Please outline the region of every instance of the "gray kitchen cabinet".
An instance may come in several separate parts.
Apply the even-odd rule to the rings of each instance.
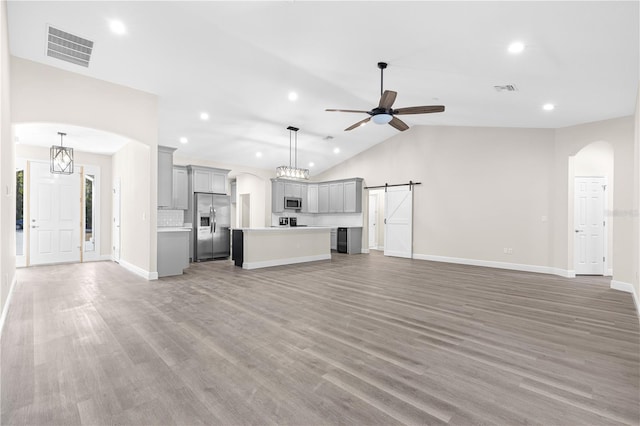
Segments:
[[[172,206],[173,176],[173,154],[176,148],[162,146],[158,146],[158,187],[157,206],[160,208],[169,208]]]
[[[318,184],[318,213],[329,213],[329,184]]]
[[[186,167],[182,166],[173,166],[173,180],[172,203],[172,209],[188,210],[188,175]]]
[[[305,211],[309,213],[318,213],[318,184],[309,184],[307,187],[307,206]],[[303,203],[303,210],[305,206]]]
[[[187,169],[190,175],[192,192],[205,192],[221,194],[227,194],[227,180],[230,170],[189,165]]]
[[[237,192],[237,180],[235,180],[235,179],[230,182],[231,205],[232,204],[236,204]]]
[[[329,184],[329,213],[340,213],[344,212],[344,182],[335,182]]]
[[[285,182],[284,185],[284,196],[286,197],[290,197],[301,198],[301,194],[302,192],[301,190],[302,184],[297,182]]]
[[[344,181],[344,213],[358,213],[362,212],[362,179],[353,179],[355,180]]]
[[[280,213],[284,212],[285,183],[284,182],[272,179],[272,213]]]

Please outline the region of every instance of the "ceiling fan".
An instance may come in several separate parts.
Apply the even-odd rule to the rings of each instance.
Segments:
[[[331,109],[326,109],[326,111],[346,112],[355,113],[366,113],[370,116],[346,128],[345,132],[365,124],[372,119],[377,124],[389,124],[398,130],[402,131],[407,130],[409,126],[394,115],[419,114],[443,112],[446,108],[442,105],[404,107],[406,108],[393,109],[392,106],[397,96],[397,92],[387,90],[383,91],[383,73],[388,64],[384,62],[378,62],[378,67],[381,71],[381,97],[378,106],[369,111],[359,110]]]

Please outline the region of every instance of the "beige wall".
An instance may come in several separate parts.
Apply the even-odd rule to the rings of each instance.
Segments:
[[[121,250],[120,255],[120,261],[138,268],[150,273],[156,272],[157,259],[153,258],[153,266],[149,266],[149,243],[153,237],[157,238],[156,226],[149,227],[151,213],[156,213],[156,206],[151,204],[152,194],[148,190],[150,183],[151,177],[157,175],[151,170],[150,163],[151,153],[157,149],[137,142],[130,142],[112,156],[112,171],[113,181],[120,181],[121,206],[120,213],[121,222],[120,235]]]
[[[366,185],[406,183],[410,180],[423,183],[415,187],[414,200],[414,253],[418,255],[447,257],[543,266],[549,265],[549,222],[543,221],[543,216],[550,217],[548,198],[554,151],[553,130],[455,127],[420,127],[416,126],[348,160],[318,177],[318,181],[356,176],[364,178]],[[504,254],[504,248],[513,248],[513,254]]]
[[[632,211],[633,203],[633,117],[625,117],[561,129],[483,128],[465,127],[413,127],[317,176],[317,181],[357,176],[365,179],[365,186],[419,181],[414,194],[414,255],[437,257],[540,267],[531,269],[567,275],[573,273],[573,216],[572,203],[574,174],[589,171],[585,159],[607,143],[612,149],[616,169],[609,183],[613,188],[611,255],[613,260],[614,279],[630,283],[634,276]],[[583,152],[574,165],[575,155],[593,142],[598,142]],[[513,254],[504,254],[504,248],[513,248]]]
[[[634,165],[633,158],[633,146],[634,124],[633,117],[623,117],[614,119],[580,125],[556,130],[556,168],[554,172],[554,218],[557,222],[553,233],[554,267],[573,270],[573,180],[575,155],[582,149],[594,142],[606,142],[612,146],[614,158],[613,205],[608,219],[613,225],[613,245],[610,251],[613,261],[613,280],[631,283],[633,278],[633,222],[632,218]]]
[[[634,192],[635,196],[634,203],[634,217],[633,215],[634,239],[634,278],[632,282],[635,292],[636,307],[640,313],[640,80],[636,102],[635,115],[634,156],[634,168],[635,172],[634,177]]]
[[[112,156],[94,154],[78,151],[77,148],[74,152],[74,159],[77,166],[84,165],[92,165],[100,167],[100,228],[101,232],[100,237],[100,246],[98,249],[101,256],[111,256],[111,238],[112,198],[111,194],[112,184]],[[48,162],[50,153],[48,148],[18,144],[16,147],[16,157],[28,160],[36,160]]]
[[[9,292],[15,279],[15,206],[16,201],[15,192],[15,161],[14,146],[11,127],[10,99],[10,60],[8,42],[6,2],[2,1],[0,5],[0,312],[0,327],[4,326],[4,319],[8,311]]]
[[[68,124],[97,129],[123,136],[140,144],[123,148],[120,152],[132,153],[133,157],[124,159],[120,154],[117,165],[114,157],[113,178],[121,177],[123,189],[135,187],[138,192],[136,196],[122,197],[122,211],[130,213],[121,216],[122,226],[134,233],[122,238],[121,260],[142,270],[144,274],[152,277],[156,273],[157,239],[156,229],[157,217],[157,145],[158,133],[157,110],[157,97],[151,94],[12,56],[11,67],[12,77],[11,81],[12,101],[11,106],[12,122],[18,123],[42,122]],[[132,158],[139,162],[134,163]]]

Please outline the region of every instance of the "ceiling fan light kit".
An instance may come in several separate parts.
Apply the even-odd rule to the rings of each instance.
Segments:
[[[299,168],[297,166],[297,132],[300,129],[292,126],[288,126],[286,130],[289,130],[290,141],[289,154],[290,152],[289,164],[288,166],[284,165],[276,168],[276,178],[282,178],[296,180],[308,180],[310,175],[309,173],[309,169]],[[295,161],[292,167],[292,134],[295,133]]]
[[[326,111],[338,112],[361,113],[369,114],[370,117],[364,119],[346,128],[345,131],[349,131],[361,126],[372,120],[377,124],[388,124],[400,131],[408,130],[409,126],[401,120],[396,117],[396,115],[411,114],[421,114],[443,112],[446,108],[441,105],[423,106],[409,107],[394,109],[392,107],[397,95],[395,91],[384,90],[383,83],[383,73],[389,64],[379,61],[377,65],[381,73],[381,96],[378,106],[369,111],[359,110],[331,109],[326,109]]]

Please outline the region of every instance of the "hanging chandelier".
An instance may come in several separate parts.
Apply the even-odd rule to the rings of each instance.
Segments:
[[[66,174],[68,175],[73,174],[74,168],[73,148],[63,146],[63,138],[67,134],[62,132],[58,132],[61,138],[60,146],[53,145],[50,149],[50,172],[56,174]]]
[[[290,152],[289,161],[289,166],[280,166],[276,168],[276,177],[281,178],[300,180],[305,180],[309,179],[309,169],[299,168],[297,166],[297,132],[300,129],[292,126],[286,128],[289,130],[290,141],[289,154]],[[292,167],[292,136],[295,132],[295,161]]]

